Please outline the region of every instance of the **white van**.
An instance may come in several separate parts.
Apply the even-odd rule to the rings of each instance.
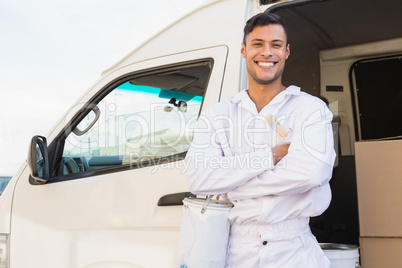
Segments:
[[[312,220],[310,225],[319,242],[359,244],[359,232],[354,155],[354,143],[361,140],[391,137],[402,135],[402,124],[397,123],[402,111],[401,63],[402,47],[402,2],[398,0],[299,0],[292,1],[256,0],[211,0],[165,29],[102,74],[101,78],[89,89],[54,127],[46,137],[35,136],[29,149],[28,160],[13,177],[0,199],[0,267],[83,268],[175,267],[183,198],[190,195],[184,174],[185,166],[184,158],[192,137],[192,127],[202,109],[247,87],[246,69],[240,51],[245,21],[254,14],[268,10],[279,14],[287,24],[290,40],[291,55],[286,65],[284,85],[300,85],[302,90],[325,99],[334,114],[338,157],[332,181],[333,200],[331,206],[323,215]]]

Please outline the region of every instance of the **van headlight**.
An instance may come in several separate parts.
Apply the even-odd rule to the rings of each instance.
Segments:
[[[9,236],[5,234],[0,234],[0,268],[8,268],[9,266]]]

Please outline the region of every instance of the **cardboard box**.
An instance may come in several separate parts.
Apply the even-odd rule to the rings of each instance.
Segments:
[[[388,140],[384,141],[364,141],[355,143],[355,153],[358,201],[360,233],[361,237],[402,237],[402,140]]]
[[[370,238],[360,237],[360,246],[361,266],[364,268],[388,268],[402,267],[402,238]]]

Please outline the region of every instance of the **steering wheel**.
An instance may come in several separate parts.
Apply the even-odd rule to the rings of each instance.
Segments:
[[[79,172],[80,170],[78,165],[74,159],[70,157],[64,157],[63,162],[63,163],[67,172],[66,174],[73,174]]]

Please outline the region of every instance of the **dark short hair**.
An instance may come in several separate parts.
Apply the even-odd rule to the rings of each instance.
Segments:
[[[246,38],[250,32],[252,32],[256,26],[264,26],[272,24],[277,24],[282,26],[284,30],[286,37],[286,42],[288,42],[288,36],[287,29],[279,15],[272,13],[265,12],[263,13],[259,13],[250,18],[246,23],[246,24],[244,28],[244,33],[243,42],[245,46],[246,44]]]

